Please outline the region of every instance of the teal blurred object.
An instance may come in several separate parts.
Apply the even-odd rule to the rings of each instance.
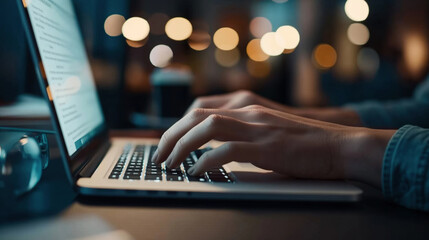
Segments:
[[[10,102],[15,100],[18,95],[24,92],[25,88],[27,69],[27,44],[26,46],[24,31],[21,26],[16,1],[0,1],[0,78],[0,102]]]
[[[41,179],[42,174],[42,170],[47,168],[49,160],[49,150],[47,136],[44,134],[25,134],[13,132],[6,132],[4,133],[0,133],[0,190],[3,194],[8,196],[2,196],[8,198],[19,196],[33,189]]]

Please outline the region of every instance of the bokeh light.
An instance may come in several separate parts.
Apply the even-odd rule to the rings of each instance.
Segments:
[[[125,71],[125,86],[128,91],[136,93],[146,92],[150,91],[150,86],[149,75],[144,66],[139,62],[132,61],[126,66]]]
[[[421,33],[417,32],[407,33],[404,39],[403,46],[404,56],[404,60],[405,66],[408,72],[414,77],[418,77],[425,72],[427,63],[429,59],[428,54],[429,50],[428,43],[426,37]]]
[[[287,25],[285,26],[281,26],[276,32],[276,38],[277,44],[281,47],[285,49],[295,49],[298,45],[300,41],[300,35],[297,29],[291,26]]]
[[[213,39],[215,46],[221,50],[226,51],[232,50],[232,49],[236,48],[239,42],[239,36],[237,32],[233,29],[228,27],[224,27],[219,29],[214,33]]]
[[[150,25],[150,30],[151,34],[157,35],[161,35],[165,33],[165,26],[167,22],[169,19],[168,15],[167,15],[163,13],[153,13],[148,19],[148,21]]]
[[[313,53],[313,57],[316,63],[319,68],[326,69],[330,68],[334,66],[337,60],[337,54],[334,48],[328,44],[319,44],[315,49]]]
[[[360,23],[354,23],[350,25],[347,31],[347,35],[349,39],[353,44],[358,45],[365,45],[368,41],[370,37],[370,33],[367,27],[364,25]]]
[[[272,32],[271,32],[264,34],[264,35],[261,39],[260,45],[263,52],[270,56],[277,56],[282,54],[284,49],[284,48],[278,45],[277,42],[276,37],[276,33]]]
[[[268,77],[271,71],[271,66],[269,62],[270,61],[258,62],[253,61],[250,59],[247,60],[246,66],[247,70],[252,77],[259,78],[264,78]]]
[[[209,34],[207,32],[200,30],[195,30],[192,34],[188,40],[188,43],[191,48],[197,51],[202,51],[208,48],[211,42],[211,38]]]
[[[106,34],[112,37],[120,36],[122,33],[122,27],[125,21],[125,18],[121,15],[117,14],[113,14],[106,18],[104,25],[104,27]]]
[[[239,62],[240,58],[240,53],[238,49],[236,48],[232,49],[234,50],[225,51],[218,49],[216,49],[215,54],[215,59],[218,64],[224,67],[232,67],[236,65]]]
[[[257,38],[261,38],[265,33],[273,31],[272,30],[272,25],[270,21],[267,18],[263,17],[256,17],[250,21],[249,29],[252,35]]]
[[[176,17],[171,19],[166,23],[165,27],[165,31],[168,37],[172,39],[172,40],[181,41],[186,39],[190,37],[192,33],[193,28],[191,22],[188,20],[182,17]]]
[[[156,67],[162,68],[168,66],[173,57],[173,52],[170,47],[166,45],[161,44],[156,46],[151,50],[149,57],[151,63]]]
[[[347,0],[345,4],[345,12],[348,17],[352,20],[358,22],[360,22],[366,20],[369,14],[369,7],[366,1],[362,0]]]
[[[357,58],[357,65],[362,74],[368,78],[370,78],[374,77],[377,72],[378,68],[379,68],[380,62],[379,56],[376,51],[370,48],[362,48],[359,52]]]
[[[257,62],[266,61],[269,57],[261,48],[260,39],[252,39],[248,44],[246,48],[247,55],[248,55],[250,59]]]
[[[126,38],[132,41],[139,41],[143,40],[148,36],[150,29],[149,23],[144,19],[139,17],[132,17],[125,21],[125,22],[122,27],[122,32],[125,38]]]

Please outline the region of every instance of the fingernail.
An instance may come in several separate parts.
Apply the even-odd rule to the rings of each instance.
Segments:
[[[151,161],[155,163],[157,163],[158,151],[159,150],[156,150],[153,155]]]
[[[193,175],[194,175],[195,169],[195,167],[191,167],[188,171],[188,174]]]

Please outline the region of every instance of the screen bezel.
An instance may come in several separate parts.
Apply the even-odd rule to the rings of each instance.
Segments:
[[[43,63],[37,44],[25,0],[17,0],[18,6],[26,35],[27,40],[33,61],[40,87],[43,94],[49,105],[53,127],[56,132],[58,146],[60,150],[62,158],[65,162],[66,171],[68,179],[75,184],[80,175],[80,172],[97,153],[109,140],[107,127],[104,121],[100,127],[100,129],[91,140],[77,150],[70,156],[69,156],[61,129],[55,106],[49,92],[49,84],[44,73]],[[99,98],[97,91],[95,93],[98,100]],[[79,28],[80,35],[83,42],[81,31]],[[73,8],[74,12],[74,6],[72,2]]]

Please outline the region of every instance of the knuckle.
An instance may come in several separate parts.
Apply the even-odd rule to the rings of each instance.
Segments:
[[[186,141],[183,139],[183,137],[179,139],[176,144],[176,149],[183,149],[185,146]]]
[[[253,104],[246,106],[245,109],[250,110],[260,110],[264,109],[261,105]]]
[[[248,97],[253,95],[251,91],[247,90],[240,90],[239,89],[238,94],[244,97]]]
[[[203,97],[199,97],[195,99],[193,103],[194,106],[199,107],[203,106],[205,101]]]
[[[270,114],[262,107],[258,105],[252,105],[250,106],[249,106],[245,109],[249,118],[257,120],[264,119]]]
[[[201,108],[197,108],[193,109],[190,113],[190,117],[193,119],[197,119],[204,115],[206,111],[205,109]]]
[[[222,115],[216,114],[212,114],[207,118],[208,124],[210,127],[214,127],[221,123],[223,121],[224,117]]]

